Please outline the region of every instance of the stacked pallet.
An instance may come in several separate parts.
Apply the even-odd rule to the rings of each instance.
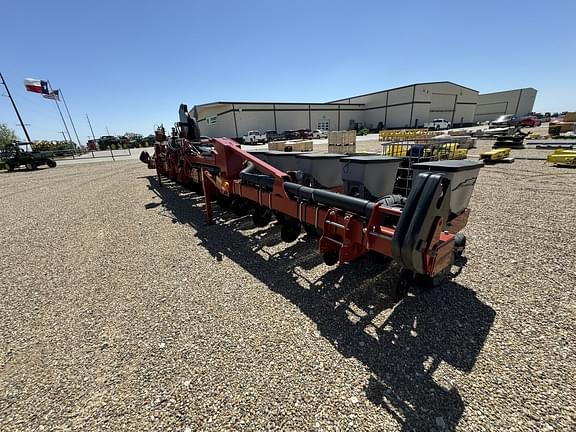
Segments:
[[[330,131],[328,134],[328,153],[338,153],[342,154],[355,153],[356,151],[356,131],[352,130],[353,131]]]
[[[567,112],[562,121],[555,121],[549,123],[548,134],[551,136],[557,136],[562,133],[569,132],[576,132],[576,112]]]
[[[283,152],[296,151],[313,151],[313,140],[290,140],[288,141],[273,141],[268,143],[268,150],[283,151]]]

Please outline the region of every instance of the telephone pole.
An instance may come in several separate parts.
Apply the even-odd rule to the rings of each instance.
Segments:
[[[31,142],[31,140],[27,130],[19,112],[13,99],[6,83],[1,72],[0,73],[0,78],[7,92],[7,94],[12,104],[17,116],[21,126],[25,134],[27,141],[27,142]]]

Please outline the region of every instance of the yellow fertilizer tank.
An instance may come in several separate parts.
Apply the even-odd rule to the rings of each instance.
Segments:
[[[576,150],[558,149],[553,152],[547,156],[547,162],[556,165],[572,166],[576,166]]]

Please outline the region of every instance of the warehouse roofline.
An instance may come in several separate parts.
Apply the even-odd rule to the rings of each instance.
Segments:
[[[536,89],[532,87],[526,87],[524,88],[519,88],[515,89],[498,91],[485,93],[480,93],[480,95],[489,95],[501,93],[508,93],[516,91],[527,90],[532,90],[537,92],[537,89]]]
[[[443,84],[451,84],[471,91],[478,92],[478,90],[455,83],[451,81],[436,81],[432,82],[421,82],[373,92],[349,97],[342,98],[326,102],[285,102],[263,101],[258,102],[250,101],[218,101],[195,105],[196,108],[201,108],[216,105],[234,105],[238,104],[265,105],[274,105],[272,104],[281,105],[335,105],[339,104],[357,106],[364,106],[365,104],[342,102],[348,99],[352,99],[402,89],[420,85]]]
[[[460,87],[464,88],[471,91],[478,92],[478,90],[467,87],[450,81],[437,81],[433,82],[425,82],[415,83],[408,85],[401,86],[397,87],[368,93],[354,96],[341,98],[331,101],[326,103],[331,104],[337,103],[344,100],[368,96],[380,93],[388,92],[389,91],[393,91],[405,88],[422,85],[441,84],[451,84]]]
[[[198,108],[215,105],[231,105],[235,104],[242,105],[248,104],[257,105],[326,105],[333,104],[330,102],[276,102],[272,101],[264,102],[242,101],[216,101],[214,102],[195,105]],[[350,104],[346,103],[341,105],[348,105],[363,106],[366,104],[360,104],[354,103]]]

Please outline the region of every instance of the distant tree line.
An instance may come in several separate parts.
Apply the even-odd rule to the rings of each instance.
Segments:
[[[4,148],[7,145],[13,143],[17,141],[17,137],[14,131],[15,130],[10,129],[6,124],[2,123],[0,123],[0,148]]]
[[[145,137],[139,134],[128,132],[122,136],[103,136],[99,139],[87,141],[87,150],[100,150],[137,148],[151,146],[154,144],[154,135],[150,135]],[[38,140],[32,143],[32,149],[36,151],[51,151],[72,150],[74,147],[72,143],[68,141],[56,140]],[[0,123],[0,149],[3,149],[6,145],[14,143],[18,141],[15,131],[10,128],[5,123]]]
[[[32,149],[35,151],[48,151],[69,150],[73,150],[73,145],[68,141],[55,141],[43,140],[39,140],[32,143]]]

